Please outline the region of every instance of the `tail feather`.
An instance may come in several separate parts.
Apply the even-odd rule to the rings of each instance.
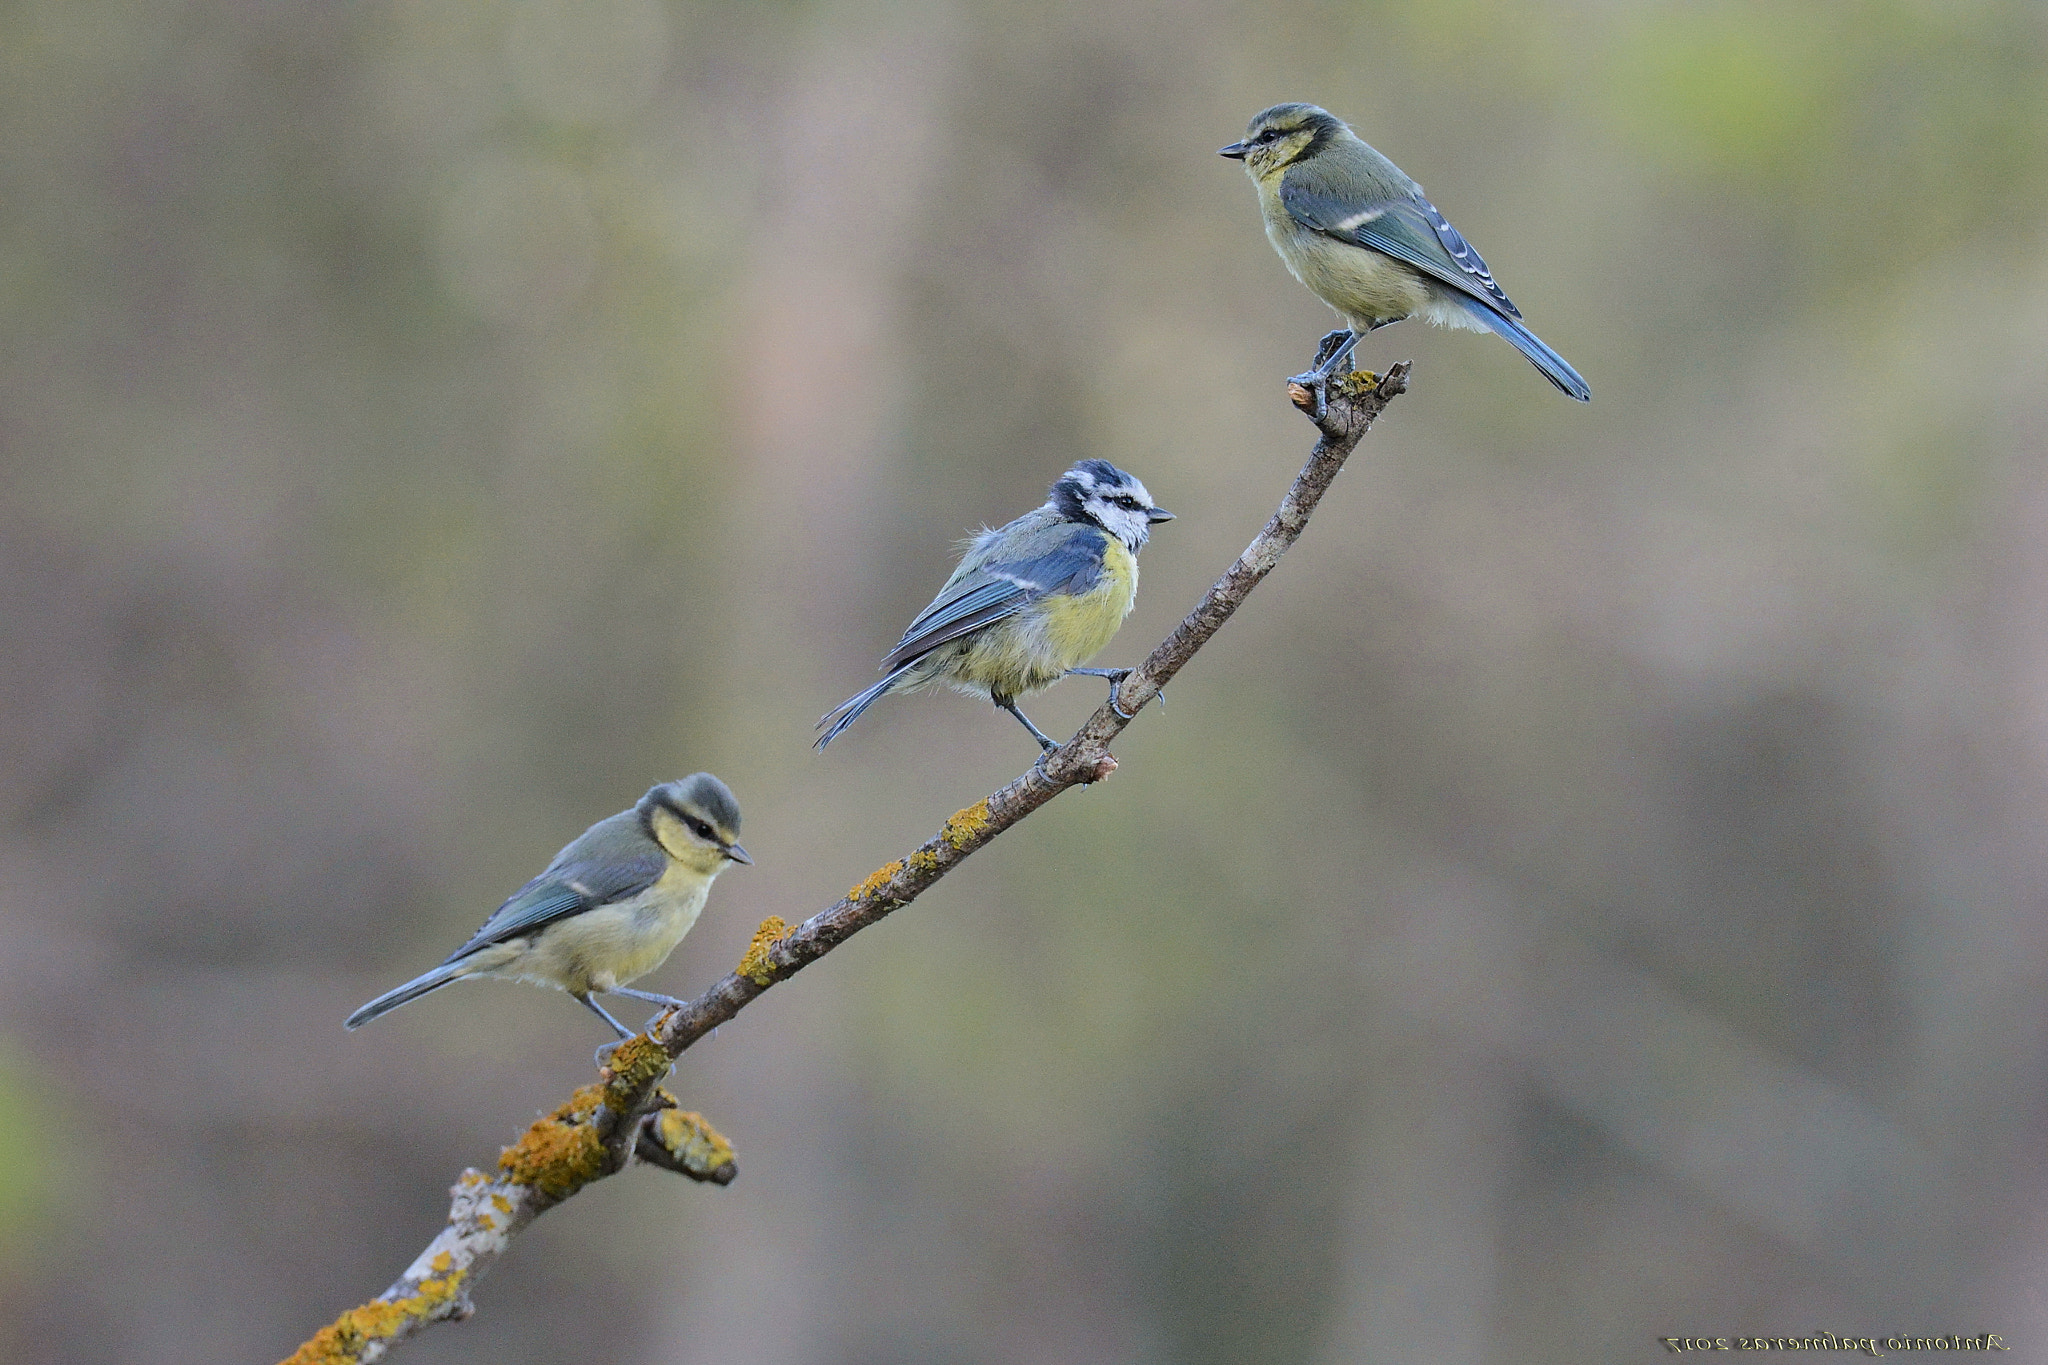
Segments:
[[[899,667],[878,682],[839,705],[819,720],[817,728],[830,727],[815,743],[815,748],[821,751],[860,716],[870,705],[893,689],[902,677],[919,660],[913,660]]]
[[[1585,381],[1567,361],[1515,319],[1506,316],[1474,299],[1467,299],[1464,304],[1475,319],[1519,349],[1545,377],[1564,393],[1581,402],[1590,402],[1590,390]]]
[[[345,1028],[352,1030],[385,1013],[470,973],[470,965],[464,961],[442,965],[362,1006],[345,1020]]]

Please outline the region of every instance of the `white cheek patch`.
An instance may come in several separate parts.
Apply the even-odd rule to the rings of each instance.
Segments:
[[[1134,513],[1121,508],[1110,508],[1105,518],[1106,529],[1128,547],[1134,549],[1145,542],[1149,535],[1149,520],[1141,513]]]

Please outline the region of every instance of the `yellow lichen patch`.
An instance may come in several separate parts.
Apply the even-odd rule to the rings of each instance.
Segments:
[[[510,1180],[535,1188],[554,1198],[564,1198],[603,1173],[606,1153],[592,1120],[607,1096],[607,1087],[592,1084],[576,1091],[569,1101],[552,1113],[534,1122],[520,1141],[502,1150],[498,1165]]]
[[[514,1206],[510,1200],[500,1193],[492,1192],[491,1199],[497,1210],[502,1214],[509,1215],[514,1212]]]
[[[990,832],[992,823],[988,799],[984,798],[972,806],[956,813],[948,819],[941,832],[942,837],[957,851],[967,851]]]
[[[1339,381],[1339,390],[1348,396],[1356,397],[1363,396],[1376,390],[1381,381],[1380,377],[1368,370],[1354,370]]]
[[[657,1138],[672,1156],[692,1174],[701,1179],[714,1179],[723,1167],[736,1164],[736,1156],[731,1144],[698,1113],[669,1108],[660,1113],[654,1126]]]
[[[736,969],[737,974],[764,988],[772,984],[775,978],[774,967],[768,956],[775,945],[790,936],[793,931],[780,917],[772,915],[762,921]]]
[[[323,1328],[286,1360],[283,1365],[340,1365],[360,1361],[365,1350],[373,1344],[391,1341],[408,1329],[435,1319],[460,1296],[468,1272],[455,1269],[452,1256],[443,1251],[432,1263],[435,1274],[422,1282],[414,1295],[395,1300],[375,1300],[343,1313],[335,1322]]]
[[[939,862],[938,856],[934,853],[921,849],[912,853],[906,861],[909,869],[920,874],[930,872],[938,868]]]
[[[882,891],[905,867],[901,859],[884,865],[847,893],[847,900],[856,902],[865,901],[879,895]]]

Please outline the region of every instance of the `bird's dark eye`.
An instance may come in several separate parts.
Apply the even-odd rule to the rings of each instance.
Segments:
[[[1139,510],[1140,505],[1136,499],[1128,495],[1123,495],[1114,500],[1117,505],[1128,510]]]
[[[1255,143],[1263,144],[1272,142],[1278,135],[1278,131],[1274,129],[1267,129],[1262,131],[1253,139]]]
[[[685,822],[690,831],[698,837],[709,841],[713,840],[712,830],[706,822],[693,816],[685,816]]]

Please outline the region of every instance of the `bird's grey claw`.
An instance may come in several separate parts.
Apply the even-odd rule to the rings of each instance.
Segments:
[[[1327,413],[1327,397],[1329,376],[1317,369],[1290,377],[1288,383],[1308,390],[1313,394],[1315,401],[1314,419],[1319,422],[1323,420]]]
[[[594,1058],[595,1064],[601,1068],[607,1065],[610,1058],[622,1044],[624,1039],[601,1045],[595,1049]]]
[[[1113,712],[1121,718],[1128,722],[1135,719],[1135,713],[1125,711],[1120,705],[1119,694],[1121,685],[1131,674],[1134,670],[1128,669],[1113,670],[1110,680],[1109,704]]]
[[[1328,332],[1322,339],[1312,364],[1312,369],[1320,370],[1335,353],[1339,347],[1352,337],[1352,333],[1347,327]]]
[[[1121,685],[1137,670],[1133,668],[1118,668],[1112,669],[1075,667],[1067,671],[1071,674],[1095,676],[1107,679],[1110,685],[1108,703],[1116,714],[1127,721],[1135,720],[1135,713],[1127,713],[1119,704],[1118,696]],[[1163,691],[1154,695],[1163,697]]]

